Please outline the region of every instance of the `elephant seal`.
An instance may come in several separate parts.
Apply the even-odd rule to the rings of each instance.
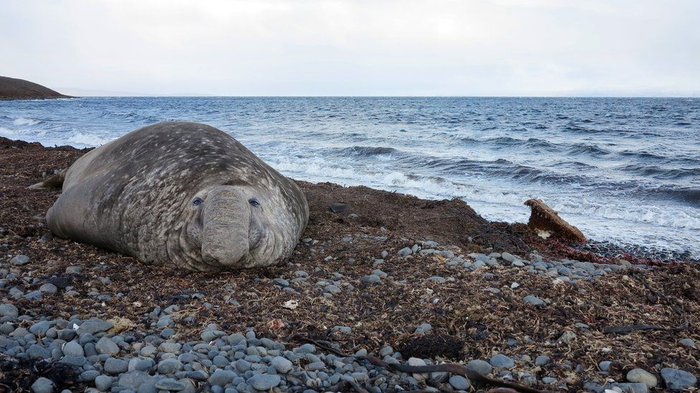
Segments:
[[[76,161],[66,172],[61,195],[47,213],[48,226],[55,235],[87,243],[135,257],[147,264],[170,265],[198,271],[260,267],[276,265],[291,255],[308,222],[309,210],[305,196],[295,183],[277,172],[228,134],[211,126],[187,122],[165,122],[135,130],[88,153]]]

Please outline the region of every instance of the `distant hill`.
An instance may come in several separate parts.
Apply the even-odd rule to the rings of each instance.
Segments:
[[[38,84],[24,80],[0,76],[0,100],[33,99],[66,98],[70,96],[63,95],[53,90]]]

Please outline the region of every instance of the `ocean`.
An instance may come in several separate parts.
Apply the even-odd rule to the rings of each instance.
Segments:
[[[700,98],[423,98],[337,97],[297,98],[171,97],[125,98],[121,97],[18,101],[0,101],[0,137],[40,142],[45,145],[98,146],[137,128],[162,121],[183,120],[206,123],[226,131],[283,174],[299,180],[367,186],[431,199],[462,198],[486,219],[510,222],[527,222],[530,210],[522,203],[529,198],[541,198],[591,239],[686,254],[687,258],[700,258]]]

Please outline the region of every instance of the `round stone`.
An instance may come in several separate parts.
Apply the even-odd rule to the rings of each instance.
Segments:
[[[232,381],[238,375],[233,371],[229,370],[217,369],[209,378],[209,384],[216,386],[224,386]]]
[[[498,354],[491,358],[490,363],[493,367],[507,369],[514,367],[514,363],[513,359],[512,359],[507,356],[500,354]]]
[[[54,389],[54,385],[52,381],[43,377],[39,377],[31,386],[31,388],[34,393],[52,393]]]
[[[182,370],[182,364],[179,360],[175,359],[166,359],[159,362],[157,367],[160,374],[166,375],[173,374],[178,371]]]
[[[104,370],[106,373],[114,375],[123,373],[128,370],[128,364],[125,360],[113,358],[108,358],[104,364]]]
[[[98,353],[103,354],[111,355],[118,354],[120,351],[119,347],[110,339],[106,337],[102,337],[95,345],[95,348]]]
[[[270,361],[270,365],[275,368],[278,373],[282,374],[286,374],[290,372],[293,368],[293,363],[285,358],[280,356],[276,356]]]
[[[626,376],[627,380],[634,383],[644,383],[647,387],[652,388],[656,387],[658,382],[656,376],[650,373],[645,370],[638,368],[629,371]]]
[[[106,391],[111,387],[112,383],[112,378],[108,376],[104,375],[99,375],[99,376],[95,378],[94,383],[95,381],[95,386],[98,390],[102,391]]]
[[[83,347],[77,342],[75,341],[70,341],[63,346],[62,350],[65,356],[68,357],[78,357],[83,356],[85,355]]]
[[[276,375],[271,375],[259,374],[252,377],[247,383],[251,385],[256,389],[262,391],[268,391],[277,386],[278,386],[281,381],[280,376]]]
[[[665,383],[667,388],[673,390],[683,390],[695,386],[697,382],[697,378],[693,375],[685,371],[676,369],[668,368],[663,368],[661,371],[661,375]]]
[[[492,371],[492,366],[487,362],[483,360],[476,359],[467,363],[466,368],[470,370],[474,371],[482,375],[489,375]]]
[[[462,376],[458,375],[454,375],[448,379],[451,386],[455,389],[460,390],[469,390],[470,386],[470,383],[468,379]]]
[[[538,366],[542,366],[547,364],[548,362],[549,364],[550,359],[548,356],[544,355],[539,355],[535,360],[535,365]]]
[[[0,316],[4,317],[17,318],[19,314],[17,307],[12,304],[4,304],[0,305]]]

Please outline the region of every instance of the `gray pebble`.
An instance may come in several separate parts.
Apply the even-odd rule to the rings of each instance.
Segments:
[[[599,367],[601,371],[608,372],[610,371],[610,368],[613,362],[611,361],[602,361],[599,363]]]
[[[428,323],[425,323],[420,325],[416,328],[415,333],[420,334],[422,334],[428,332],[432,330],[432,326]]]
[[[166,375],[173,374],[178,371],[182,370],[182,364],[178,359],[169,359],[161,360],[158,364],[157,368],[159,373]]]
[[[539,355],[535,360],[535,365],[538,366],[542,366],[547,364],[548,362],[549,364],[550,359],[548,356],[544,355]]]
[[[270,361],[270,365],[275,368],[278,373],[282,374],[286,374],[290,372],[293,368],[293,363],[285,358],[280,356],[276,356]]]
[[[267,391],[279,385],[282,379],[277,375],[269,375],[259,374],[254,376],[250,380],[246,381],[255,389],[263,391]]]
[[[95,350],[100,354],[104,354],[111,355],[118,354],[120,351],[119,347],[110,339],[106,337],[102,337],[95,345]]]
[[[365,284],[381,284],[381,278],[374,274],[370,274],[372,275],[368,275],[361,278],[361,282]]]
[[[98,318],[91,318],[84,322],[77,330],[78,334],[88,333],[93,334],[106,331],[112,328],[113,324]]]
[[[698,379],[693,375],[685,371],[676,369],[668,368],[662,368],[661,371],[661,375],[666,385],[666,387],[672,390],[680,390],[687,389],[696,385]]]
[[[238,375],[233,371],[229,370],[217,369],[209,378],[209,384],[217,386],[224,386],[232,381]]]
[[[31,388],[34,393],[52,393],[54,389],[54,385],[52,381],[43,377],[39,377],[31,386]]]
[[[494,356],[490,359],[490,363],[493,367],[507,369],[514,367],[514,360],[507,356],[502,354],[499,354]]]
[[[19,314],[17,307],[12,304],[6,304],[8,303],[0,305],[0,316],[4,317],[17,318]]]
[[[17,266],[20,266],[28,264],[30,262],[30,258],[28,256],[24,255],[17,255],[11,259],[10,263]]]
[[[688,338],[684,338],[684,339],[679,340],[679,343],[684,346],[686,347],[698,349],[695,343],[692,339]]]
[[[128,370],[128,363],[124,360],[110,357],[105,361],[104,366],[104,370],[106,373],[114,375],[123,373]]]
[[[398,251],[398,255],[401,257],[406,257],[412,254],[412,249],[408,247],[404,247]]]
[[[58,289],[54,284],[50,283],[44,283],[39,289],[40,292],[45,293],[53,294],[57,293]]]
[[[171,378],[163,378],[156,382],[155,387],[158,389],[170,391],[179,391],[183,390],[187,387],[185,383]]]
[[[454,389],[461,390],[469,390],[470,386],[470,384],[469,380],[462,376],[458,375],[453,375],[453,376],[449,378],[449,383]]]
[[[466,368],[470,370],[474,371],[482,375],[489,375],[492,371],[492,366],[488,362],[481,360],[477,359],[471,361],[467,363]]]
[[[523,297],[524,301],[537,307],[541,307],[545,305],[544,301],[534,296],[530,295]]]
[[[95,387],[100,391],[106,391],[111,387],[112,383],[112,378],[108,376],[104,375],[99,375],[94,379]]]
[[[626,375],[626,379],[631,382],[636,383],[644,383],[647,387],[652,388],[656,387],[658,382],[656,376],[650,373],[645,370],[638,368],[636,368],[629,371]]]
[[[70,341],[63,346],[62,350],[65,356],[70,357],[78,357],[83,356],[85,355],[83,347],[77,342],[75,341]]]

